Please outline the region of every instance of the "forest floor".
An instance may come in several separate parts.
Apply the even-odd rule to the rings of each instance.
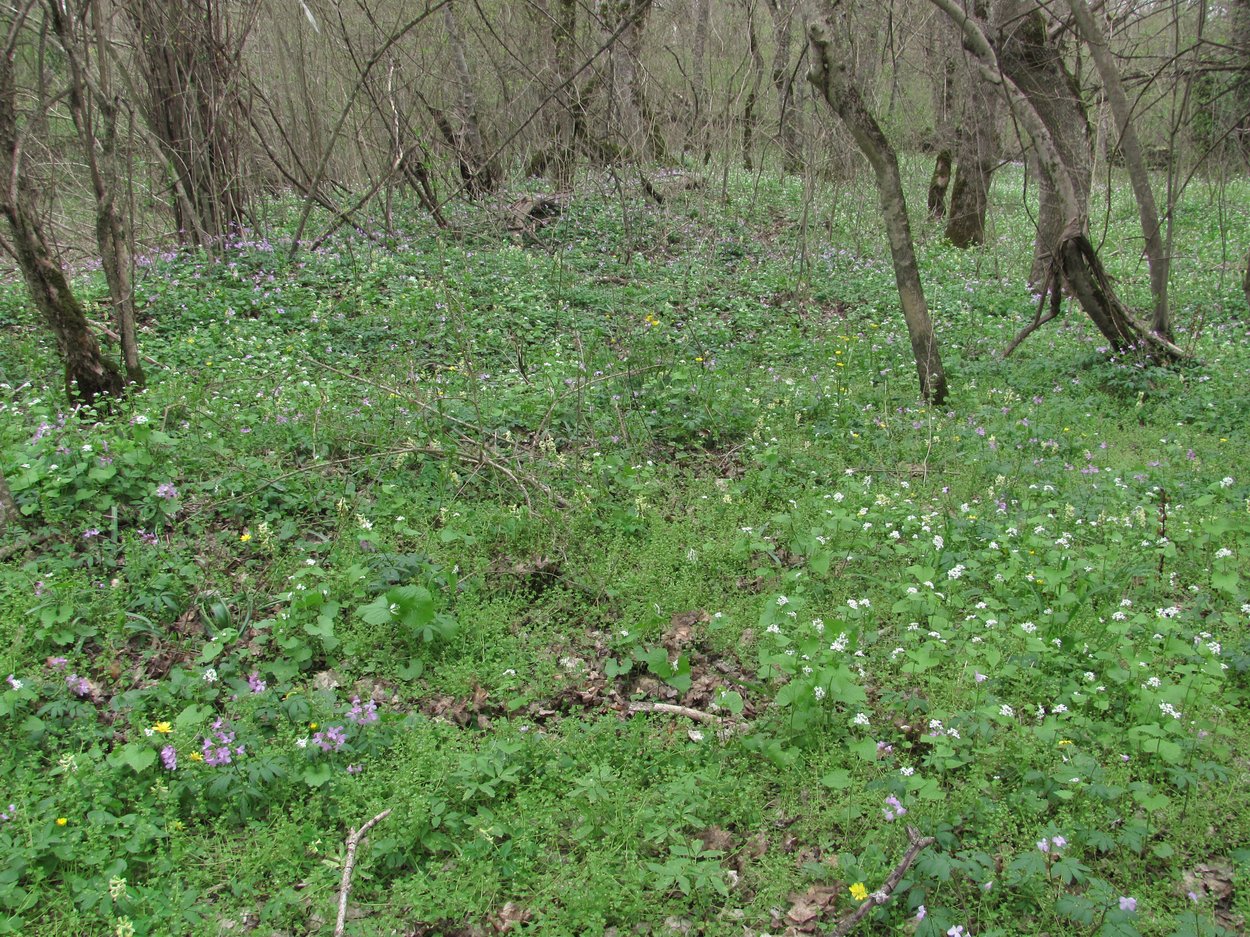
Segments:
[[[1109,353],[1076,309],[1040,330],[1006,361],[999,352],[1036,309],[1025,278],[1032,246],[1019,169],[1006,167],[995,181],[989,246],[965,253],[943,245],[937,224],[916,219],[922,272],[953,390],[943,407],[921,405],[870,189],[741,176],[654,202],[590,179],[558,219],[537,231],[506,233],[486,208],[461,209],[451,236],[414,219],[402,235],[356,233],[289,260],[277,205],[271,235],[231,243],[221,261],[178,250],[143,258],[139,281],[149,387],[95,418],[65,412],[53,350],[16,285],[0,293],[0,459],[30,530],[3,548],[0,584],[0,934],[333,934],[351,831],[385,811],[351,859],[346,935],[828,934],[875,892],[889,891],[856,932],[887,934],[1242,934],[1250,917],[1250,443],[1250,322],[1224,232],[1250,230],[1250,190],[1192,184],[1177,214],[1172,285],[1179,339],[1194,358],[1170,370]],[[1093,237],[1128,301],[1146,309],[1149,284],[1126,186],[1116,185]],[[933,837],[903,869],[910,836]],[[103,296],[102,282],[84,274],[84,296]]]

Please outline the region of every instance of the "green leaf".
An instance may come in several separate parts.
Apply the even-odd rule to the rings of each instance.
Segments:
[[[334,776],[334,766],[325,760],[314,764],[304,770],[303,779],[307,786],[314,788],[318,788],[326,784]]]
[[[174,726],[179,734],[187,734],[191,730],[203,724],[212,714],[213,710],[210,706],[193,703],[184,708],[174,720]]]
[[[157,758],[157,752],[148,744],[136,742],[130,742],[114,753],[108,759],[110,764],[116,767],[123,765],[129,766],[136,774],[141,773],[154,764]]]

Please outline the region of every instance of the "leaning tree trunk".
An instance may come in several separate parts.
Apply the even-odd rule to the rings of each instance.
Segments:
[[[1003,66],[982,26],[967,15],[958,0],[929,0],[962,28],[966,47],[976,58],[983,77],[991,84],[1002,88],[1007,94],[1016,118],[1032,139],[1041,173],[1051,184],[1058,211],[1069,220],[1045,252],[1051,258],[1041,283],[1052,293],[1052,312],[1058,314],[1060,289],[1066,283],[1075,299],[1115,350],[1122,351],[1137,347],[1148,349],[1153,356],[1165,359],[1185,357],[1183,350],[1136,319],[1130,310],[1118,299],[1088,237],[1086,227],[1085,201],[1078,192],[1077,183],[1081,174],[1065,162],[1059,139],[1065,127],[1087,124],[1083,110],[1053,128],[1046,117],[1062,117],[1062,109],[1040,105],[1026,88],[1042,85],[1039,75],[1029,71],[1039,60],[1015,63],[1024,69],[1020,85],[1013,74]],[[1032,30],[1039,24],[1017,20],[1016,26]],[[1044,22],[1039,25],[1046,41]],[[1040,322],[1040,317],[1020,338]]]
[[[841,119],[874,169],[903,313],[907,325],[923,398],[939,404],[947,397],[947,386],[937,341],[928,312],[916,260],[896,153],[873,116],[868,110],[846,64],[846,57],[836,54],[831,48],[828,23],[817,20],[810,25],[808,34],[811,59],[808,80]]]
[[[145,381],[136,338],[136,312],[131,277],[131,237],[117,205],[117,188],[123,175],[116,150],[118,103],[111,90],[110,62],[103,50],[108,38],[103,34],[98,1],[90,4],[91,24],[102,52],[98,60],[94,88],[89,88],[86,67],[90,41],[84,19],[81,33],[77,32],[60,0],[49,0],[47,7],[54,32],[64,51],[69,74],[68,102],[90,175],[96,207],[96,239],[122,349],[128,383],[142,386]],[[100,133],[96,129],[92,109],[99,115]]]
[[[104,356],[90,328],[82,307],[73,293],[64,272],[49,246],[41,225],[33,186],[23,159],[21,130],[17,112],[17,91],[15,81],[15,45],[26,16],[19,14],[9,26],[9,34],[0,59],[0,181],[0,210],[9,226],[17,262],[33,301],[53,334],[65,368],[66,395],[74,402],[91,403],[101,396],[118,395],[124,387],[121,372],[113,362]]]
[[[1171,336],[1168,289],[1170,263],[1163,242],[1159,217],[1142,150],[1132,118],[1132,108],[1125,92],[1118,69],[1104,34],[1084,0],[1068,0],[1077,31],[1089,48],[1100,77],[1119,134],[1119,149],[1123,155],[1137,203],[1150,275],[1151,288],[1154,305],[1151,327],[1159,336]]]
[[[1025,96],[1050,133],[1062,167],[1071,183],[1077,202],[1075,209],[1083,219],[1087,217],[1092,168],[1091,130],[1079,86],[1066,65],[1062,54],[1048,34],[1047,22],[1034,0],[1000,0],[995,5],[998,63],[1003,73]],[[1043,283],[1051,266],[1055,248],[1070,221],[1054,179],[1043,170],[1039,175],[1039,207],[1038,228],[1030,282],[1039,286]]]

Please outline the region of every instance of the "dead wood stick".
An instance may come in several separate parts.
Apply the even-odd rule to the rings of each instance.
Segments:
[[[920,852],[936,841],[932,836],[921,837],[917,829],[909,826],[907,830],[909,842],[909,847],[898,865],[889,875],[880,890],[874,892],[847,918],[833,931],[831,937],[844,937],[874,908],[887,902]]]
[[[344,933],[350,893],[357,849],[361,840],[371,828],[391,813],[390,807],[372,818],[357,830],[350,833],[346,841],[346,851],[340,891],[338,913],[333,937],[341,937]]]
[[[657,702],[635,701],[628,704],[629,712],[656,712],[683,716],[702,723],[718,725],[723,721],[721,717],[685,706]]]

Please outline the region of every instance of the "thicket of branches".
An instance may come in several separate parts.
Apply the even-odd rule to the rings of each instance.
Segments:
[[[586,168],[680,166],[711,175],[737,168],[829,179],[870,167],[876,176],[925,396],[945,393],[927,314],[905,269],[910,232],[897,227],[897,151],[926,151],[936,163],[927,209],[947,219],[947,236],[960,247],[981,243],[989,179],[1003,160],[1026,160],[1042,195],[1033,281],[1052,296],[1073,295],[1115,347],[1142,344],[1158,357],[1174,356],[1167,300],[1170,215],[1178,190],[1194,172],[1244,172],[1250,164],[1250,0],[1229,3],[1078,0],[732,0],[271,0],[23,0],[4,9],[0,83],[0,209],[8,224],[1,247],[23,277],[62,354],[70,398],[88,401],[144,380],[135,335],[131,269],[135,249],[176,241],[217,252],[233,238],[276,234],[269,221],[274,204],[300,205],[293,227],[282,228],[293,253],[319,244],[346,224],[372,235],[395,226],[397,205],[450,226],[458,200],[499,198],[526,177],[549,193],[568,192]],[[1085,235],[1092,172],[1110,165],[1125,165],[1139,203],[1155,302],[1140,319],[1117,300]],[[120,365],[104,353],[63,271],[83,258],[99,260],[105,271]]]

